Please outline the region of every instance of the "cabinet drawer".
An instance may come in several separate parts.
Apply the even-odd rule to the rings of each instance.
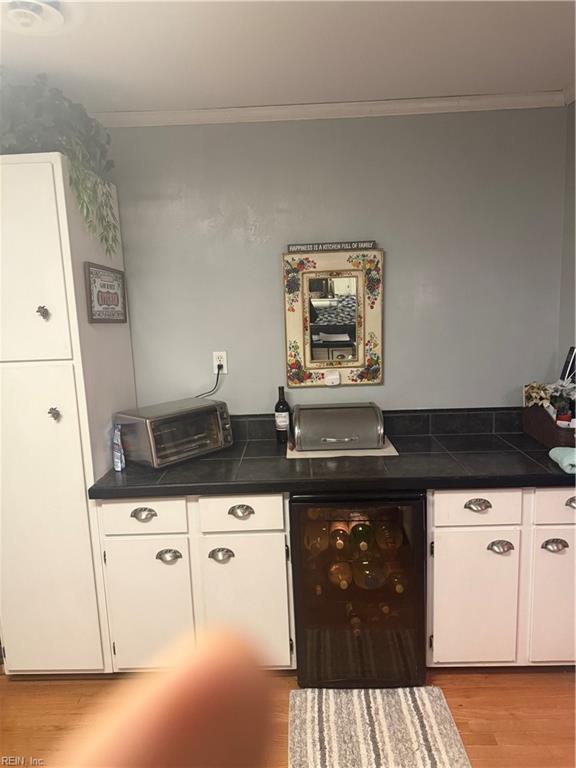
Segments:
[[[178,533],[187,533],[186,499],[171,499],[140,499],[104,502],[101,507],[101,522],[102,530],[105,535]]]
[[[434,493],[434,508],[435,526],[467,526],[513,524],[522,524],[522,493],[521,489],[488,490],[443,491]]]
[[[251,496],[201,497],[199,500],[200,530],[205,533],[214,532],[229,532],[259,530],[282,530],[284,527],[283,500],[281,495],[261,495]]]
[[[535,491],[535,499],[534,522],[537,524],[574,524],[576,521],[576,490],[573,488],[566,488],[562,489],[539,489]]]

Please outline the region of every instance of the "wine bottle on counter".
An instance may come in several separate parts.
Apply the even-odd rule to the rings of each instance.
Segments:
[[[352,582],[352,570],[350,565],[348,562],[343,561],[339,562],[336,562],[331,565],[328,572],[328,577],[330,582],[342,590],[348,589]]]
[[[365,516],[354,514],[351,520],[350,527],[350,541],[353,549],[365,553],[370,549],[373,543],[374,534],[369,519]]]
[[[287,444],[288,442],[290,427],[290,407],[285,398],[284,391],[284,387],[280,386],[278,389],[278,400],[276,403],[274,411],[275,415],[275,422],[276,438],[279,443],[283,444]]]
[[[330,538],[331,544],[340,554],[344,554],[347,550],[349,545],[349,531],[348,524],[342,521],[332,522],[330,529]]]

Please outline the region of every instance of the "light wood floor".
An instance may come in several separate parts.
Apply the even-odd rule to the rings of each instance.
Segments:
[[[574,675],[572,670],[485,670],[481,671],[437,670],[429,674],[429,684],[440,686],[444,692],[474,768],[574,768]],[[10,680],[0,675],[0,758],[5,755],[41,758],[48,764],[57,742],[84,718],[90,718],[90,710],[96,702],[114,691],[119,681],[113,678],[99,679]],[[270,768],[287,768],[288,694],[297,685],[293,676],[277,676],[275,680],[274,718],[275,728],[273,751]]]

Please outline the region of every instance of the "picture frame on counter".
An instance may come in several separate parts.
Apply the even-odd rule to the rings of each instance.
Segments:
[[[125,275],[124,271],[90,262],[84,262],[88,320],[91,323],[127,323],[127,318]]]

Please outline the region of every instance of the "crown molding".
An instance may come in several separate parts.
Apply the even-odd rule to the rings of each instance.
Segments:
[[[165,111],[135,111],[94,113],[95,117],[107,128],[176,126],[287,121],[395,116],[465,112],[562,107],[566,105],[566,92],[559,90],[521,94],[504,94],[457,96],[437,98],[402,99],[381,101],[308,104]]]

